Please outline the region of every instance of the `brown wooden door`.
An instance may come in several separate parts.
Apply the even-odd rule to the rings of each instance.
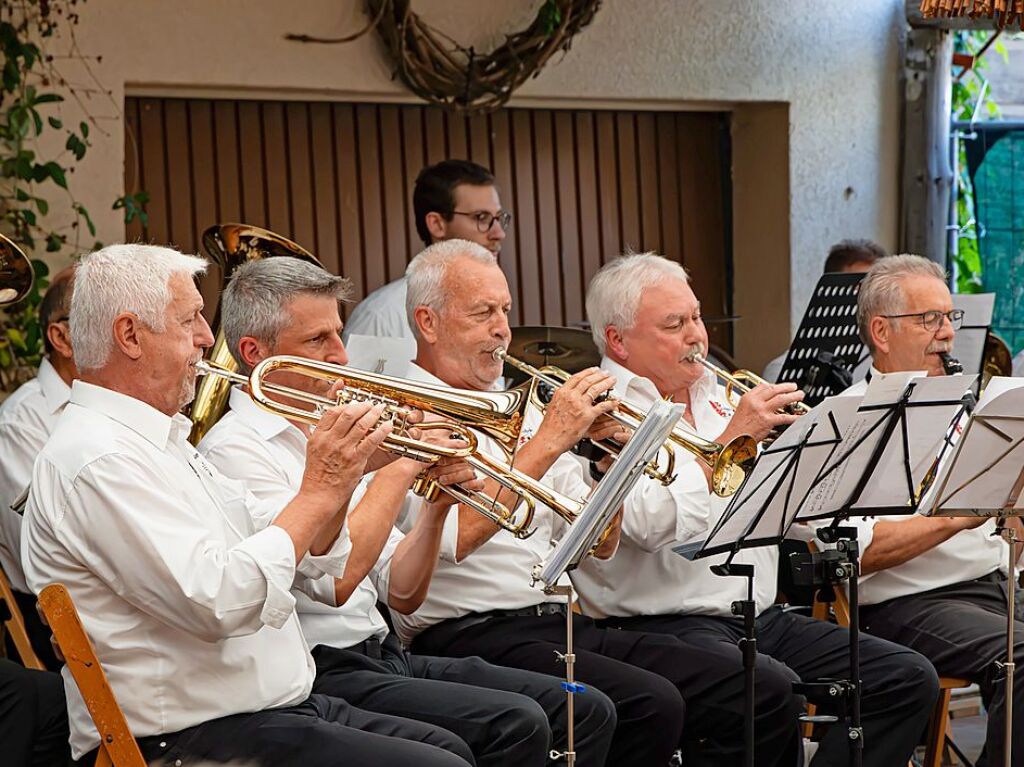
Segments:
[[[215,223],[237,221],[270,228],[314,252],[328,268],[352,279],[358,298],[402,274],[407,263],[421,248],[412,217],[411,188],[421,167],[449,157],[467,158],[493,169],[504,206],[515,215],[500,257],[514,298],[512,324],[573,325],[585,320],[584,299],[587,281],[604,262],[625,250],[655,250],[685,264],[709,318],[731,315],[728,123],[724,114],[588,110],[508,109],[486,116],[466,118],[423,106],[267,101],[141,98],[127,98],[126,188],[150,193],[148,230],[133,222],[128,238],[168,244],[196,253],[203,229]],[[731,350],[731,325],[710,323],[711,340]],[[212,274],[203,287],[209,305],[215,302],[220,275]]]

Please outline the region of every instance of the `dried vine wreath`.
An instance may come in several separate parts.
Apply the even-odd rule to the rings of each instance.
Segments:
[[[411,8],[411,0],[365,0],[371,22],[357,33],[342,38],[327,38],[292,34],[286,35],[287,39],[310,43],[349,43],[375,29],[397,64],[396,75],[418,96],[426,101],[465,114],[485,113],[498,109],[508,101],[514,90],[531,77],[536,76],[555,52],[569,50],[574,36],[591,22],[600,5],[600,0],[545,0],[533,22],[526,29],[506,37],[505,43],[486,55],[481,55],[472,47],[466,48],[422,20]]]
[[[963,17],[975,18],[986,17],[995,20],[997,27],[1001,29],[1017,21],[1024,31],[1024,0],[921,0],[920,9],[924,17],[944,17],[948,18]]]

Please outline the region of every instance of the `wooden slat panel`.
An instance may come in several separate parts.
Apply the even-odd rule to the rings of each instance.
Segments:
[[[601,265],[627,247],[656,250],[687,265],[709,317],[731,313],[725,210],[727,206],[720,115],[588,110],[505,110],[469,119],[424,106],[128,98],[126,102],[126,187],[149,192],[149,240],[195,250],[202,230],[216,222],[240,221],[270,228],[314,251],[327,268],[353,279],[356,299],[402,274],[409,259],[421,249],[410,201],[415,178],[423,167],[449,157],[469,158],[493,170],[503,206],[514,214],[500,260],[513,296],[512,324],[564,325],[584,320],[586,284]],[[212,272],[203,286],[209,304],[215,302],[220,277]],[[729,349],[729,326],[710,327],[714,340]],[[127,229],[133,239],[143,233],[137,222]]]
[[[582,276],[582,259],[580,249],[580,228],[576,164],[573,133],[573,114],[567,111],[554,112],[554,144],[557,154],[554,166],[557,182],[557,197],[559,210],[560,258],[558,253],[552,263],[560,262],[562,267],[561,284],[564,321],[569,325],[585,320],[583,301],[585,286]]]
[[[299,102],[288,102],[285,107],[285,115],[289,164],[287,169],[288,177],[288,202],[292,239],[311,252],[315,252],[316,247],[315,209],[312,203],[315,195],[312,178],[315,161],[311,151],[311,135],[309,119],[309,105]]]
[[[411,189],[407,195],[402,160],[399,108],[394,106],[381,106],[380,111],[381,182],[382,188],[382,222],[385,229],[386,261],[386,280],[391,281],[403,275],[408,261],[411,257],[407,236],[406,220],[413,218],[406,210],[406,197],[411,195]]]
[[[125,154],[125,192],[131,194],[145,190],[144,166],[142,160],[140,143],[142,139],[142,133],[139,114],[140,104],[139,99],[126,99],[125,108],[125,129],[126,133]],[[126,226],[126,238],[128,242],[143,241],[143,228],[141,220],[137,217]]]

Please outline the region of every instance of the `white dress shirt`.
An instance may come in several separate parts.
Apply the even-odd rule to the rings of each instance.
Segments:
[[[414,338],[413,334],[408,322],[406,310],[407,279],[403,276],[372,292],[355,306],[345,325],[342,337],[346,342],[351,334],[381,337],[402,338]]]
[[[508,531],[500,530],[462,561],[457,561],[458,513],[450,513],[446,519],[442,536],[439,560],[424,604],[411,615],[392,614],[397,633],[406,645],[421,631],[442,621],[477,612],[528,607],[552,600],[540,587],[531,586],[531,571],[546,558],[567,527],[563,519],[544,505],[538,503],[533,524],[537,532],[525,540],[518,539]],[[572,456],[562,455],[541,479],[546,485],[571,498],[584,500],[590,493],[590,484],[585,480],[579,463]],[[520,439],[520,445],[531,437],[542,419],[540,412],[530,409]],[[444,385],[443,381],[413,363],[409,372],[410,379]],[[407,513],[398,523],[407,531],[423,501],[414,498]],[[488,456],[503,457],[493,440],[481,437],[481,448]]]
[[[28,589],[20,561],[20,544],[22,517],[10,509],[10,505],[19,498],[29,484],[35,459],[52,432],[70,396],[70,389],[47,359],[42,360],[36,378],[25,383],[0,405],[0,562],[14,590],[27,593]]]
[[[859,602],[865,605],[876,604],[895,598],[975,579],[999,570],[1006,572],[1006,544],[995,534],[996,524],[994,518],[975,528],[962,531],[905,563],[861,576],[858,583]],[[875,517],[852,517],[849,522],[858,529],[858,540],[863,557],[872,543],[875,524],[882,520],[899,523],[910,519],[914,515],[887,515]],[[843,393],[862,395],[866,392],[868,381],[860,381],[849,388]],[[871,381],[885,376],[872,366],[870,372]]]
[[[301,703],[310,693],[315,668],[299,626],[290,591],[296,571],[293,542],[283,529],[267,524],[281,507],[260,503],[238,483],[222,476],[186,442],[191,424],[183,415],[168,417],[137,399],[76,380],[68,406],[36,462],[24,522],[22,553],[28,584],[36,594],[54,581],[66,584],[134,736],[144,736],[177,731],[218,717]],[[98,745],[98,735],[76,685],[65,667],[72,751],[76,759]],[[337,572],[343,560],[320,558],[328,571]]]
[[[231,409],[200,442],[198,449],[222,474],[242,482],[260,501],[276,499],[282,507],[299,490],[305,465],[307,438],[299,429],[284,418],[261,409],[240,388],[232,388],[229,400]],[[311,646],[324,644],[340,648],[350,647],[371,637],[382,639],[388,632],[387,624],[375,605],[379,597],[387,594],[391,559],[395,549],[404,536],[393,528],[376,565],[341,607],[334,602],[334,578],[324,575],[313,584],[299,585],[293,591],[303,632]],[[351,503],[352,508],[364,492],[369,480],[364,478]],[[347,524],[343,529],[343,536],[348,540]]]
[[[693,454],[678,448],[676,452],[677,479],[668,487],[644,475],[624,503],[621,541],[614,557],[605,561],[588,557],[572,575],[584,613],[595,617],[676,614],[731,616],[731,602],[746,598],[746,582],[744,578],[715,576],[709,566],[725,561],[725,555],[690,562],[672,551],[671,545],[700,538],[716,523],[728,505],[728,500],[711,494],[703,472]],[[709,372],[691,389],[691,409],[699,435],[714,440],[725,428],[734,413],[713,374]],[[776,595],[777,547],[769,546],[742,550],[732,561],[755,565],[755,599],[758,613],[772,605]],[[605,358],[600,366],[616,379],[616,395],[646,410],[661,396],[652,382]],[[680,425],[692,431],[688,423],[681,418]]]

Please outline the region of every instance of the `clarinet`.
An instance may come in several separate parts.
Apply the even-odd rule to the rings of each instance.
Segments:
[[[942,362],[945,374],[948,375],[961,374],[963,371],[963,366],[959,360],[951,355],[947,352],[938,352]]]

